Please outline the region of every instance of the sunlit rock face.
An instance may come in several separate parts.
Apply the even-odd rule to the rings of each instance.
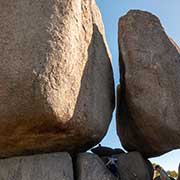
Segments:
[[[114,84],[110,56],[106,43],[103,26],[100,13],[96,5],[94,0],[41,0],[37,1],[25,0],[21,0],[15,1],[8,0],[0,2],[0,9],[1,13],[0,20],[0,112],[0,156],[5,157],[14,155],[56,151],[60,151],[77,152],[86,150],[100,141],[105,134],[109,125],[114,107]]]
[[[120,19],[119,24],[119,43],[120,59],[121,81],[121,86],[118,90],[117,123],[118,134],[125,149],[129,151],[136,150],[140,152],[146,157],[151,157],[160,155],[173,149],[180,148],[180,79],[179,73],[180,71],[180,49],[166,34],[158,18],[150,13],[136,10],[128,12],[129,13]]]

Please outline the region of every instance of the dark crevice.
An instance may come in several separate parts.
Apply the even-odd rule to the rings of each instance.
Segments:
[[[77,162],[77,158],[78,154],[73,154],[75,155],[71,155],[73,168],[73,174],[74,180],[78,180],[78,175]]]

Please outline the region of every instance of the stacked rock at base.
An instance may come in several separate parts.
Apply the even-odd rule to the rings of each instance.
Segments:
[[[117,160],[116,168],[117,173],[117,177],[113,174],[115,169],[108,169],[108,166],[97,155],[90,153],[79,153],[76,158],[73,158],[73,162],[70,155],[66,152],[57,152],[59,153],[39,154],[29,156],[25,156],[13,157],[4,159],[0,159],[0,179],[7,180],[58,180],[56,179],[63,180],[109,180],[120,180],[118,179],[127,180],[125,179],[132,180],[136,179],[143,180],[151,180],[153,176],[149,175],[149,168],[147,167],[147,163],[138,152],[125,153],[112,156]],[[152,165],[149,163],[150,167]]]
[[[120,178],[118,179],[125,180],[132,180],[136,179],[141,180],[151,180],[153,179],[153,175],[151,172],[152,169],[153,171],[153,168],[150,162],[146,162],[148,161],[144,159],[139,152],[132,152],[128,153],[120,154],[121,155],[117,156],[117,168]],[[151,166],[151,168],[148,167]]]
[[[75,175],[76,173],[76,179],[79,180],[113,180],[117,180],[117,176],[116,178],[108,169],[101,159],[101,158],[94,154],[88,153],[80,153],[79,155],[78,153],[76,164],[76,170]]]
[[[180,112],[180,78],[179,74],[180,70],[180,50],[176,44],[167,36],[158,18],[150,13],[136,10],[133,10],[119,20],[119,46],[120,54],[121,88],[118,88],[117,128],[122,143],[126,150],[131,151],[136,150],[142,153],[146,157],[151,157],[156,156],[177,148],[180,148]]]
[[[31,156],[27,156],[15,157],[7,159],[1,159],[0,162],[0,179],[3,180],[58,180],[56,179],[63,180],[74,180],[73,173],[73,169],[72,160],[69,154],[67,153],[53,153],[51,154],[44,154]]]
[[[78,0],[62,1],[54,0],[36,1],[26,0],[10,1],[0,1],[1,16],[0,21],[0,82],[0,157],[43,152],[62,151],[74,152],[86,150],[100,141],[105,134],[109,125],[114,107],[114,84],[110,56],[104,35],[104,31],[100,13],[96,5],[94,0],[88,0],[82,1]]]
[[[153,178],[153,167],[150,161],[144,159],[140,153],[138,152],[131,152],[129,153],[122,153],[106,157],[107,161],[105,163],[101,158],[94,154],[88,153],[82,153],[78,154],[76,161],[74,165],[75,169],[74,174],[77,180],[85,180],[83,179],[92,180],[120,180],[118,179],[125,180],[132,180],[136,179],[141,180],[152,180]]]

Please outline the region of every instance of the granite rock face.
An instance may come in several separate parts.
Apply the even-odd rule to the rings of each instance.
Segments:
[[[60,151],[77,152],[85,150],[91,147],[100,141],[105,134],[109,125],[114,107],[114,84],[110,56],[106,43],[103,26],[100,13],[96,5],[94,0],[87,0],[83,1],[77,0],[43,0],[39,1],[23,0],[14,1],[8,0],[0,2],[0,9],[1,13],[0,20],[0,106],[0,156],[4,157],[16,155],[44,152]]]
[[[117,180],[117,179],[107,168],[103,162],[97,155],[89,153],[80,153],[77,158],[76,167],[76,179],[79,180]]]
[[[1,159],[0,162],[0,179],[3,180],[58,180],[56,179],[63,180],[72,180],[74,179],[73,174],[73,170],[72,161],[70,155],[67,153],[54,153],[52,154],[46,154],[30,156],[18,157],[6,159]]]
[[[160,155],[173,149],[180,148],[180,112],[180,78],[179,74],[180,70],[180,49],[166,34],[158,18],[147,12],[134,10],[129,12],[124,17],[120,18],[119,25],[119,43],[120,57],[121,79],[121,88],[118,89],[117,127],[119,136],[123,145],[127,151],[131,151],[136,150],[142,153],[146,157],[151,157]]]
[[[116,156],[118,160],[117,163],[117,167],[119,175],[121,180],[136,180],[134,179],[143,180],[152,180],[153,178],[150,173],[148,167],[149,166],[146,161],[147,160],[144,160],[140,153],[136,152],[129,152],[131,153],[121,154],[118,156]]]

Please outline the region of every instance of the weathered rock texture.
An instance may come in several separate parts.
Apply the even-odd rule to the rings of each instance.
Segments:
[[[120,19],[119,24],[119,40],[120,56],[121,78],[121,89],[119,89],[119,96],[117,114],[118,134],[125,149],[129,151],[136,150],[140,152],[147,157],[156,156],[164,153],[176,148],[180,148],[180,100],[179,102],[180,94],[180,78],[179,74],[180,70],[180,51],[177,45],[169,39],[160,23],[159,19],[150,13],[134,10],[136,11],[131,11],[125,16]]]
[[[43,0],[39,1],[23,0],[14,1],[10,0],[0,1],[0,55],[0,143],[0,156],[11,156],[17,154],[24,154],[40,152],[61,151],[65,151],[73,152],[87,149],[99,142],[106,132],[109,124],[114,106],[114,86],[112,70],[109,54],[104,37],[104,31],[100,13],[97,8],[94,0]]]
[[[56,153],[54,154],[48,154],[40,155],[28,156],[13,158],[0,160],[0,179],[3,180],[58,180],[72,180],[74,179],[73,174],[72,161],[70,156],[66,153]]]
[[[150,161],[150,160],[145,159],[145,164],[147,169],[149,173],[150,179],[153,180],[154,174],[154,168],[151,162]]]
[[[118,156],[117,157],[118,161],[117,162],[117,167],[120,177],[121,180],[151,180],[154,178],[151,175],[147,166],[147,162],[143,159],[140,153],[136,152],[130,152],[132,153],[121,154]]]
[[[113,175],[112,174],[107,168],[103,162],[97,155],[88,153],[80,153],[77,158],[76,167],[76,179],[79,180],[116,180],[117,178]]]

